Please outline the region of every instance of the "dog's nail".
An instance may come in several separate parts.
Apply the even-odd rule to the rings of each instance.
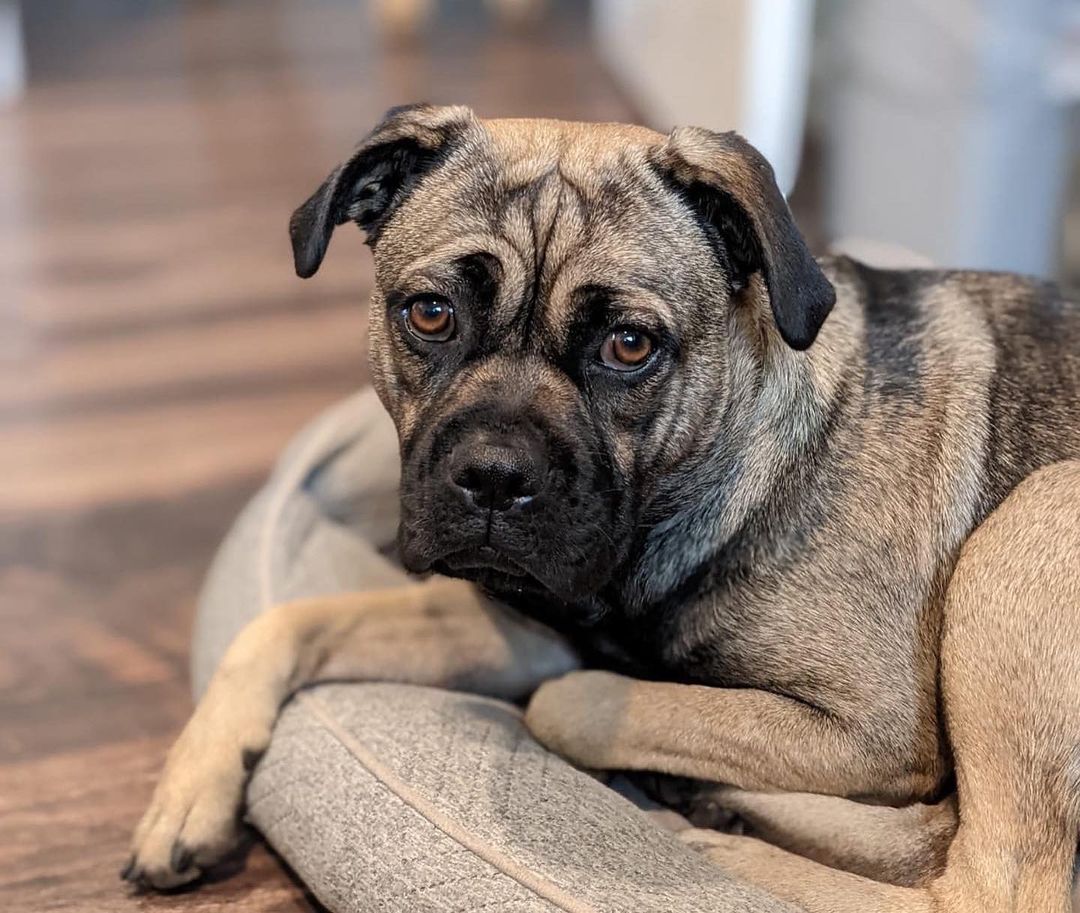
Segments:
[[[183,873],[190,869],[193,863],[194,856],[193,852],[178,841],[173,846],[170,858],[170,865],[174,872],[179,873]]]
[[[126,863],[120,871],[119,878],[124,881],[131,881],[136,865],[136,858],[133,853],[129,858]]]

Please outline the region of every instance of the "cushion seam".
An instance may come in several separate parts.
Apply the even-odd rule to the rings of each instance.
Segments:
[[[367,772],[406,805],[451,839],[540,898],[569,913],[599,913],[595,908],[580,901],[542,875],[527,868],[472,833],[395,775],[393,771],[366,748],[336,720],[329,708],[323,701],[310,692],[304,692],[297,696],[328,731]]]

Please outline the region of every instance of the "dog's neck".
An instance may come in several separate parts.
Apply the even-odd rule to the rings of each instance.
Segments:
[[[791,520],[806,492],[807,476],[824,457],[834,424],[846,400],[857,366],[861,314],[841,314],[828,321],[817,344],[806,352],[795,352],[773,337],[765,345],[743,333],[734,337],[728,374],[730,394],[722,427],[725,431],[713,441],[706,458],[663,480],[623,578],[627,582],[611,595],[624,613],[637,614],[676,598],[692,598],[696,582],[709,574],[723,576],[723,567],[738,568],[746,561],[745,546],[752,541],[757,555],[771,544],[778,547],[795,532]],[[688,501],[686,491],[701,492]]]

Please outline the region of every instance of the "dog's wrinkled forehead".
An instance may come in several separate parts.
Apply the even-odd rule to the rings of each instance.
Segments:
[[[393,110],[295,213],[289,223],[296,269],[305,278],[317,272],[335,227],[351,220],[362,227],[375,251],[380,289],[399,282],[409,269],[430,268],[436,259],[484,251],[507,263],[523,294],[531,282],[530,301],[551,300],[557,313],[560,289],[596,282],[658,288],[661,298],[688,300],[699,297],[685,283],[698,276],[705,298],[741,292],[755,276],[782,339],[795,349],[812,344],[836,297],[799,234],[766,160],[739,135],[682,127],[665,136],[640,127],[537,120],[479,120],[469,108],[417,105]]]
[[[648,154],[664,137],[644,128],[532,120],[495,120],[475,123],[453,142],[442,164],[423,179],[384,226],[378,240],[376,265],[379,288],[422,289],[428,276],[478,251],[492,255],[499,264],[502,292],[492,304],[491,320],[497,325],[517,319],[520,307],[533,308],[531,318],[553,332],[566,329],[571,319],[575,291],[588,287],[614,288],[643,307],[663,311],[662,320],[674,319],[664,302],[685,294],[684,283],[705,276],[716,267],[704,242],[695,251],[686,244],[696,231],[692,217],[675,199],[649,165]]]

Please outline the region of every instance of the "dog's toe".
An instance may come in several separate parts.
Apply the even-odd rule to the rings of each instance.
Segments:
[[[240,829],[232,812],[209,816],[197,813],[197,808],[192,808],[178,823],[168,815],[160,816],[158,822],[137,847],[136,852],[121,873],[124,880],[140,886],[157,890],[171,890],[188,884],[199,878],[205,869],[213,865],[229,854],[236,847]],[[188,826],[193,820],[196,828]]]
[[[131,855],[128,859],[126,863],[121,869],[119,873],[119,878],[124,881],[130,881],[136,867],[136,859],[134,855]]]
[[[179,873],[187,872],[191,868],[194,863],[194,852],[181,841],[177,840],[174,844],[170,856],[170,865],[173,871]]]
[[[222,860],[237,846],[242,831],[239,819],[243,790],[247,775],[239,754],[220,753],[209,758],[194,760],[190,754],[182,755],[168,764],[148,809],[135,832],[132,858],[120,873],[125,880],[144,888],[171,890],[192,883],[207,868]]]

